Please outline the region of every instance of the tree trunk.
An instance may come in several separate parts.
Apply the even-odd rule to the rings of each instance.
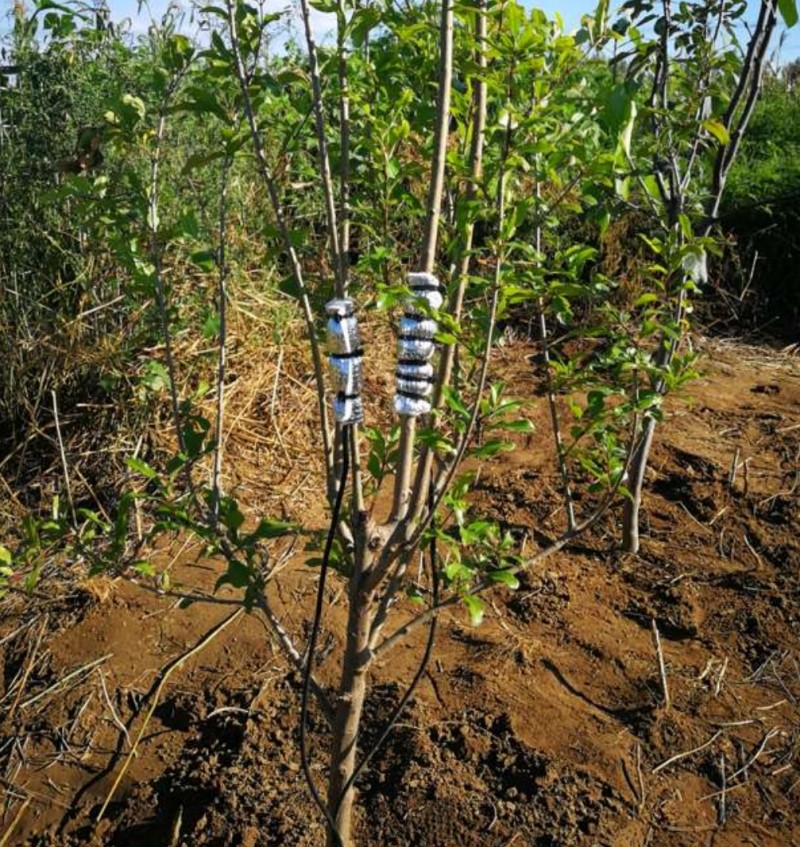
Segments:
[[[352,579],[345,651],[333,730],[328,789],[328,808],[336,823],[342,847],[352,847],[352,814],[355,792],[352,786],[342,798],[342,793],[356,767],[357,743],[367,687],[367,672],[370,661],[369,640],[372,621],[373,591],[363,591],[363,579],[371,554],[362,542],[367,533],[358,532],[355,567]],[[333,833],[328,833],[327,847],[340,847]]]
[[[623,513],[622,548],[624,552],[636,554],[639,549],[639,513],[642,496],[643,485],[656,424],[655,419],[651,417],[647,419],[638,445],[632,458],[629,470],[629,489],[631,497],[626,499]]]

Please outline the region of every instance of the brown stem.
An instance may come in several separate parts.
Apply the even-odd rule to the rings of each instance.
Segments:
[[[325,463],[328,499],[332,502],[336,493],[336,482],[324,384],[322,359],[316,332],[314,316],[300,263],[291,238],[279,192],[266,156],[263,138],[259,129],[249,92],[249,81],[246,74],[239,44],[234,0],[226,0],[230,38],[235,70],[241,91],[243,106],[251,133],[258,170],[267,188],[270,201],[298,291],[312,355]]]
[[[230,155],[226,155],[222,163],[220,179],[218,239],[217,263],[218,267],[218,312],[220,324],[219,329],[218,363],[217,368],[215,438],[212,483],[212,511],[214,520],[218,522],[221,493],[221,483],[223,456],[224,393],[227,358],[227,281],[226,226],[228,179],[232,159]]]
[[[340,121],[340,209],[339,213],[340,229],[340,243],[341,273],[343,289],[346,295],[349,285],[350,221],[350,102],[346,42],[346,29],[347,23],[344,0],[339,0],[337,8],[337,31],[338,71],[340,87],[340,101],[339,105]]]
[[[468,204],[475,200],[483,170],[483,153],[485,140],[487,108],[487,89],[484,73],[487,66],[486,45],[488,0],[478,0],[475,22],[475,32],[476,44],[475,59],[478,70],[473,80],[473,120],[469,162],[469,179],[464,198]],[[455,272],[455,286],[449,307],[450,313],[456,322],[460,322],[467,285],[475,223],[470,219],[465,228]],[[412,520],[417,520],[424,506],[426,490],[429,484],[434,458],[434,452],[426,446],[418,466],[411,500],[414,505],[414,514]],[[431,404],[434,413],[441,408],[445,390],[450,385],[457,349],[456,344],[447,344],[442,354]]]
[[[320,175],[324,195],[332,264],[334,270],[336,293],[338,297],[347,296],[343,276],[343,258],[340,248],[334,188],[327,143],[318,56],[312,27],[308,0],[300,0],[308,52],[317,139],[320,161]]]
[[[537,302],[540,343],[546,375],[547,398],[555,451],[560,475],[565,506],[568,532],[575,529],[575,513],[558,412],[553,385],[553,377],[551,365],[549,338],[543,298],[539,297]],[[542,251],[542,229],[540,221],[541,193],[541,181],[537,172],[535,188],[537,222],[535,232],[535,247],[537,255],[537,263],[541,263]],[[539,158],[537,154],[536,159],[537,171],[539,166]]]
[[[443,0],[440,31],[440,53],[439,80],[431,178],[428,196],[426,225],[419,268],[424,272],[432,273],[434,269],[445,172],[451,97],[453,62],[453,35],[454,15],[453,0]],[[398,469],[396,475],[390,522],[402,521],[406,517],[411,493],[411,483],[416,425],[415,417],[403,416],[401,420]]]
[[[349,847],[353,844],[352,831],[353,788],[344,791],[356,767],[358,735],[367,692],[367,672],[371,659],[369,642],[372,619],[371,609],[373,599],[372,592],[364,590],[362,576],[368,570],[370,554],[365,544],[357,543],[356,560],[350,586],[350,599],[345,650],[333,731],[327,802],[329,812],[335,821],[342,847]],[[328,832],[327,847],[339,847],[335,834]],[[359,543],[366,539],[360,533]]]

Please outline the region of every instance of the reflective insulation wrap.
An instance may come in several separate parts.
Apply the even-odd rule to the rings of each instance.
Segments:
[[[401,318],[400,327],[400,336],[410,338],[433,340],[438,328],[438,323],[434,320],[415,316],[408,314]]]
[[[360,395],[363,387],[363,357],[359,330],[352,300],[343,298],[329,301],[326,305],[327,323],[327,348],[329,355],[329,372],[335,396],[333,402],[334,419],[341,425],[349,425],[364,422],[363,402]]]
[[[433,366],[427,363],[400,363],[396,371],[396,386],[398,394],[416,398],[424,398],[430,396],[433,390]]]
[[[343,425],[362,423],[364,419],[364,413],[362,400],[360,396],[353,396],[349,397],[342,394],[337,394],[334,398],[333,406],[334,416],[337,422]]]
[[[427,399],[433,392],[433,367],[430,362],[435,350],[434,337],[438,328],[437,321],[425,315],[425,310],[414,304],[423,297],[430,309],[439,309],[443,302],[440,283],[434,275],[429,273],[408,273],[408,283],[412,296],[400,322],[398,344],[398,366],[396,372],[396,394],[394,400],[395,411],[401,416],[414,417],[429,414],[431,410],[431,402]]]
[[[333,299],[326,304],[327,322],[327,349],[329,354],[336,355],[347,355],[359,351],[361,347],[361,342],[357,319],[353,312],[353,301],[349,299]]]
[[[435,347],[433,341],[429,340],[412,338],[404,338],[402,337],[398,339],[397,355],[399,361],[426,362],[432,358]]]
[[[395,412],[402,416],[415,417],[431,413],[431,404],[427,399],[416,397],[410,397],[400,394],[396,394],[394,400],[394,404]]]
[[[332,389],[337,393],[348,395],[359,395],[362,391],[364,382],[363,369],[363,357],[359,356],[344,357],[332,355],[329,358],[329,370],[332,382]]]
[[[443,296],[441,292],[441,286],[438,279],[432,274],[426,273],[409,273],[407,279],[413,294],[413,300],[423,298],[431,309],[440,309],[443,303]],[[407,310],[408,314],[413,315],[417,315],[422,314],[413,302],[409,302]]]
[[[422,380],[433,382],[434,370],[433,366],[429,363],[411,362],[399,362],[397,368],[397,376],[402,377],[407,379]]]
[[[396,382],[396,391],[405,395],[417,397],[427,397],[432,393],[433,387],[432,383],[425,381],[408,380],[398,376]]]

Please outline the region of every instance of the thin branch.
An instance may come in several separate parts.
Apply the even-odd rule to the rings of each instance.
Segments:
[[[136,754],[141,741],[159,702],[161,694],[172,674],[181,667],[190,658],[198,653],[231,624],[241,616],[245,610],[241,608],[234,611],[213,627],[190,649],[186,651],[169,663],[163,672],[157,688],[154,693],[150,706],[146,713],[134,743],[130,750],[95,819],[98,823],[102,818]]]
[[[601,501],[589,515],[577,524],[573,530],[565,532],[547,547],[518,565],[507,569],[509,573],[516,574],[526,571],[563,549],[574,539],[597,523],[606,513],[614,501],[630,466],[635,448],[635,441],[632,435],[629,441],[629,447],[625,462],[616,481]],[[442,611],[461,602],[463,597],[455,593],[437,605],[413,618],[389,636],[373,650],[373,656],[377,659],[402,640],[411,632]],[[496,586],[494,582],[481,581],[470,593],[477,594]],[[634,416],[631,426],[633,434],[638,430],[638,416]],[[420,534],[428,527],[425,522],[417,529]],[[409,543],[409,547],[418,541],[416,533]],[[435,514],[435,506],[432,506],[428,514]]]
[[[218,239],[217,263],[218,269],[218,288],[217,292],[219,324],[218,361],[217,372],[215,438],[213,461],[212,490],[212,509],[214,521],[218,521],[221,495],[221,483],[223,456],[223,445],[224,399],[227,356],[227,276],[228,272],[226,251],[227,197],[229,175],[232,159],[227,153],[222,162],[220,177]]]
[[[546,391],[555,451],[560,475],[567,522],[567,530],[573,530],[576,521],[568,468],[566,462],[560,423],[553,384],[553,377],[548,330],[543,297],[537,298],[537,305],[541,352],[546,374]],[[540,219],[541,195],[541,182],[538,171],[540,162],[538,153],[535,158],[537,172],[535,179],[536,215]],[[542,226],[540,220],[537,220],[535,231],[535,247],[537,255],[537,262],[541,263],[542,253]]]
[[[487,87],[484,75],[487,65],[486,45],[487,35],[487,10],[488,0],[479,0],[475,15],[475,60],[477,71],[471,82],[473,87],[473,121],[469,160],[469,176],[464,199],[468,206],[476,199],[483,170],[483,154],[485,141],[487,112]],[[461,320],[472,253],[474,222],[470,216],[464,230],[453,281],[455,286],[449,306],[450,314],[457,323]],[[412,520],[418,519],[424,507],[425,500],[424,493],[428,487],[434,459],[434,450],[426,446],[423,451],[416,474],[411,501],[415,505]],[[431,404],[434,413],[442,407],[445,389],[450,385],[457,348],[455,344],[447,344],[442,354]]]
[[[340,247],[333,182],[327,142],[318,55],[312,27],[308,0],[300,0],[308,54],[312,94],[314,106],[317,141],[320,160],[320,176],[324,195],[331,255],[335,280],[336,293],[339,298],[347,295],[343,277],[343,258]]]
[[[445,172],[451,98],[453,63],[453,37],[454,15],[453,0],[443,0],[441,17],[439,82],[431,177],[428,196],[426,225],[420,262],[420,268],[423,272],[432,273],[434,269]],[[398,453],[399,457],[395,483],[390,522],[401,522],[406,516],[410,499],[416,425],[416,419],[411,416],[402,416]]]
[[[302,673],[305,669],[306,663],[294,644],[290,636],[273,610],[265,596],[261,595],[257,601],[257,605],[264,615],[265,622],[276,636],[283,651],[298,671]],[[311,677],[310,686],[328,720],[332,722],[335,710],[326,692],[315,679]]]
[[[752,116],[763,82],[764,63],[777,22],[777,13],[775,3],[770,0],[762,0],[759,16],[748,47],[743,70],[736,90],[723,120],[724,125],[729,134],[729,144],[720,146],[714,166],[711,194],[706,219],[705,235],[710,232],[713,221],[717,216],[729,173],[738,152],[742,138]],[[746,93],[745,106],[734,129],[733,125],[738,109]]]
[[[258,170],[267,188],[270,201],[298,290],[312,356],[321,428],[326,475],[328,500],[335,498],[336,485],[332,447],[328,422],[328,413],[325,398],[324,372],[319,344],[317,339],[314,316],[300,263],[291,238],[279,192],[270,167],[249,92],[249,82],[245,72],[239,41],[234,0],[226,0],[230,38],[235,70],[239,82],[243,105],[252,137]]]
[[[337,0],[337,36],[338,70],[340,93],[339,110],[340,132],[340,206],[339,210],[341,274],[343,290],[347,292],[349,286],[350,244],[350,181],[351,177],[350,164],[350,102],[346,36],[347,21],[345,7],[345,0]]]
[[[154,270],[154,278],[158,308],[165,351],[166,366],[168,374],[170,397],[173,420],[179,449],[184,454],[185,448],[176,382],[176,369],[172,349],[172,338],[170,329],[161,261],[161,253],[158,237],[158,202],[160,157],[166,124],[166,110],[172,91],[169,89],[163,100],[156,127],[153,152],[150,161],[150,179],[148,195],[148,227],[150,238],[150,256]]]

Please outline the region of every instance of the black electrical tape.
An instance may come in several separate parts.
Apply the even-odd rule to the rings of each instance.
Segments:
[[[395,395],[408,398],[409,399],[427,399],[424,395],[416,393],[406,392],[407,391],[396,390]]]
[[[336,826],[335,816],[331,814],[316,788],[310,770],[306,732],[310,689],[313,672],[313,663],[320,627],[323,608],[325,584],[329,566],[330,556],[338,525],[347,482],[350,454],[349,425],[345,424],[342,428],[342,459],[341,474],[322,560],[314,615],[303,680],[300,727],[300,748],[302,768],[312,797],[323,814],[338,847],[344,847],[343,843]]]
[[[329,354],[329,358],[336,359],[350,359],[363,357],[364,353],[363,347],[353,351],[345,353],[333,353]]]
[[[397,365],[419,366],[419,365],[427,363],[428,360],[410,359],[402,359],[398,361]],[[421,339],[413,339],[416,340],[423,340]]]
[[[398,369],[395,373],[397,379],[401,379],[409,381],[418,382],[429,384],[433,384],[435,381],[434,377],[422,376],[415,375],[413,376],[404,374]]]

